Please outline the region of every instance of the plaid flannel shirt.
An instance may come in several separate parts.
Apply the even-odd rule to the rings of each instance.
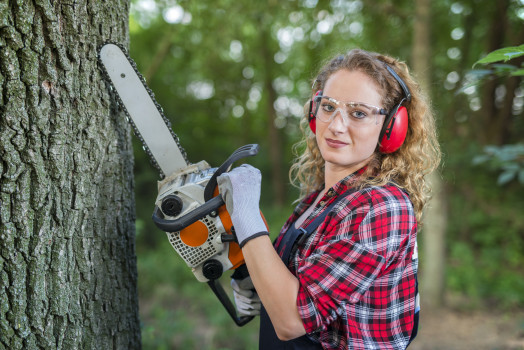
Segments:
[[[413,207],[407,195],[396,186],[370,187],[347,193],[358,174],[358,172],[347,177],[328,191],[302,225],[304,228],[339,195],[347,196],[333,208],[324,221],[309,237],[304,237],[289,259],[289,269],[298,278],[300,285],[297,301],[298,309],[307,333],[320,342],[325,349],[404,349],[408,344],[413,327],[413,318],[415,310],[415,277],[418,266],[418,259],[414,258],[416,247],[417,224]],[[297,206],[274,243],[277,250],[283,234],[316,199],[318,192],[310,195]]]

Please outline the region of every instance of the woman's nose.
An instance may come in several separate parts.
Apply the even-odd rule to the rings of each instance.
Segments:
[[[333,115],[329,125],[329,129],[333,132],[342,132],[346,130],[348,125],[348,121],[346,117],[343,112],[339,109],[337,109]]]

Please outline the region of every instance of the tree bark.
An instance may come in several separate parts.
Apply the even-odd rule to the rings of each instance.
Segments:
[[[0,349],[140,349],[134,226],[133,163],[129,127],[109,94],[97,64],[97,45],[107,40],[128,44],[128,2],[124,0],[108,2],[80,0],[75,1],[3,0],[0,4],[0,256]]]
[[[445,197],[442,179],[437,169],[429,178],[433,192],[433,196],[429,204],[424,217],[424,225],[421,234],[421,244],[424,254],[421,263],[421,299],[427,308],[436,308],[442,305],[443,301],[445,276],[445,237],[447,221],[445,206]],[[417,0],[415,4],[415,11],[412,66],[418,82],[430,97],[431,75],[430,63],[431,57],[430,38],[431,0]]]
[[[276,114],[274,103],[277,98],[277,94],[272,84],[274,78],[272,72],[271,66],[274,61],[269,42],[271,35],[267,30],[261,30],[261,40],[262,56],[265,62],[264,83],[264,87],[267,93],[266,108],[267,113],[268,139],[269,154],[271,162],[271,183],[273,187],[273,191],[274,205],[278,207],[284,205],[285,197],[285,180],[283,176],[282,165],[282,142],[280,133],[275,124]]]
[[[519,118],[513,114],[514,100],[517,90],[522,84],[524,80],[522,76],[511,76],[505,78],[505,86],[506,90],[505,95],[499,110],[499,114],[496,121],[497,125],[498,134],[492,142],[496,144],[501,145],[520,141],[521,139],[520,133],[513,122]],[[506,35],[511,46],[517,46],[524,41],[524,27],[515,33],[511,33],[506,27],[508,33]],[[521,67],[524,63],[524,57],[521,56],[511,60],[509,63],[517,67]]]
[[[487,128],[483,128],[479,135],[482,143],[486,144],[495,143],[498,137],[501,133],[499,127],[498,118],[500,117],[499,112],[499,108],[496,103],[496,90],[499,85],[503,84],[503,79],[488,79],[484,84],[482,98],[482,107],[481,111],[483,116],[483,123],[480,125],[491,125]],[[495,9],[492,14],[487,52],[491,52],[504,46],[506,28],[507,26],[507,16],[509,5],[509,0],[500,0],[496,2]]]

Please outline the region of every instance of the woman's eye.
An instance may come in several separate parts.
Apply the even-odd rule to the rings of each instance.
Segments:
[[[353,110],[351,113],[352,116],[357,119],[363,119],[367,117],[367,114],[365,112],[358,110]]]
[[[326,112],[333,112],[335,109],[333,105],[326,103],[324,103],[321,105],[323,110]]]

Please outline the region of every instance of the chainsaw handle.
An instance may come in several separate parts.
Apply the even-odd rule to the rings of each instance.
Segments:
[[[258,144],[249,144],[241,147],[234,151],[226,161],[217,169],[208,182],[204,190],[204,199],[206,203],[213,198],[214,192],[217,185],[217,177],[226,172],[231,165],[238,160],[249,156],[253,156],[257,154],[259,149]]]
[[[158,228],[166,232],[177,232],[203,218],[210,214],[214,211],[217,212],[219,207],[225,204],[225,203],[221,195],[219,194],[187,214],[175,220],[166,220],[163,213],[157,205],[152,215],[152,219]]]
[[[241,327],[245,325],[251,321],[255,316],[238,316],[235,308],[218,279],[214,279],[207,282],[209,286],[222,304],[237,326]]]

